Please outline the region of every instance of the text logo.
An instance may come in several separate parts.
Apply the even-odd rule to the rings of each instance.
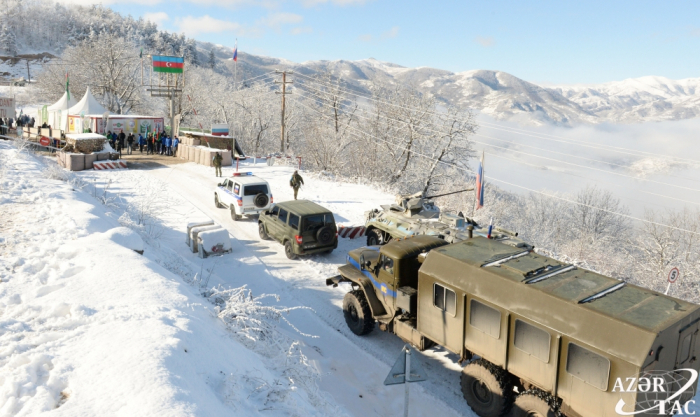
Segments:
[[[698,372],[694,369],[685,368],[672,371],[655,371],[645,372],[641,377],[617,378],[612,391],[624,393],[635,393],[637,398],[636,406],[639,410],[628,412],[623,410],[626,404],[624,400],[620,399],[617,404],[615,410],[617,414],[626,416],[647,413],[654,413],[660,415],[695,415],[694,411],[689,409],[694,403],[693,397],[695,393],[693,387],[698,378]]]

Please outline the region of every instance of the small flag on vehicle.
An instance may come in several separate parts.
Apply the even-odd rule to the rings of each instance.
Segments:
[[[235,46],[233,52],[233,61],[237,62],[237,42],[236,40]]]
[[[69,83],[69,74],[67,71],[66,76],[66,90],[67,100],[70,101]]]
[[[183,73],[184,61],[184,57],[160,56],[153,56],[153,72],[178,73]]]
[[[484,154],[482,151],[482,155],[477,173],[475,186],[476,198],[476,209],[482,208],[484,203]]]
[[[489,240],[492,236],[493,222],[493,218],[490,219],[490,225],[489,223],[487,234],[487,238],[489,238]]]

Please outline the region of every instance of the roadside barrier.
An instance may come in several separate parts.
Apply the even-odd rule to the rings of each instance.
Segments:
[[[127,163],[122,160],[108,160],[104,161],[93,161],[93,168],[96,170],[110,170],[123,169],[127,169]]]
[[[358,238],[364,236],[365,232],[365,226],[346,226],[338,225],[337,228],[339,237],[353,239]]]

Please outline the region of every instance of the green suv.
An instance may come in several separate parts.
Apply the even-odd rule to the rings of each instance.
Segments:
[[[258,223],[260,237],[265,240],[275,239],[284,245],[287,258],[294,259],[299,255],[306,255],[324,252],[330,254],[338,245],[338,236],[334,216],[329,210],[313,202],[306,200],[295,200],[280,203],[275,205],[271,208],[260,213]]]

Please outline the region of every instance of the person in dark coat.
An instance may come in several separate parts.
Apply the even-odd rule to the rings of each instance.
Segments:
[[[298,172],[299,171],[295,170],[294,173],[290,179],[290,185],[293,189],[294,193],[294,198],[296,201],[299,188],[304,184],[303,178],[301,176]]]
[[[119,137],[116,141],[116,149],[119,153],[120,159],[122,155],[122,148],[123,146],[122,141]],[[121,134],[120,135],[121,137]]]
[[[132,150],[134,142],[134,135],[131,133],[130,133],[127,138],[127,154],[130,155],[132,154]]]

